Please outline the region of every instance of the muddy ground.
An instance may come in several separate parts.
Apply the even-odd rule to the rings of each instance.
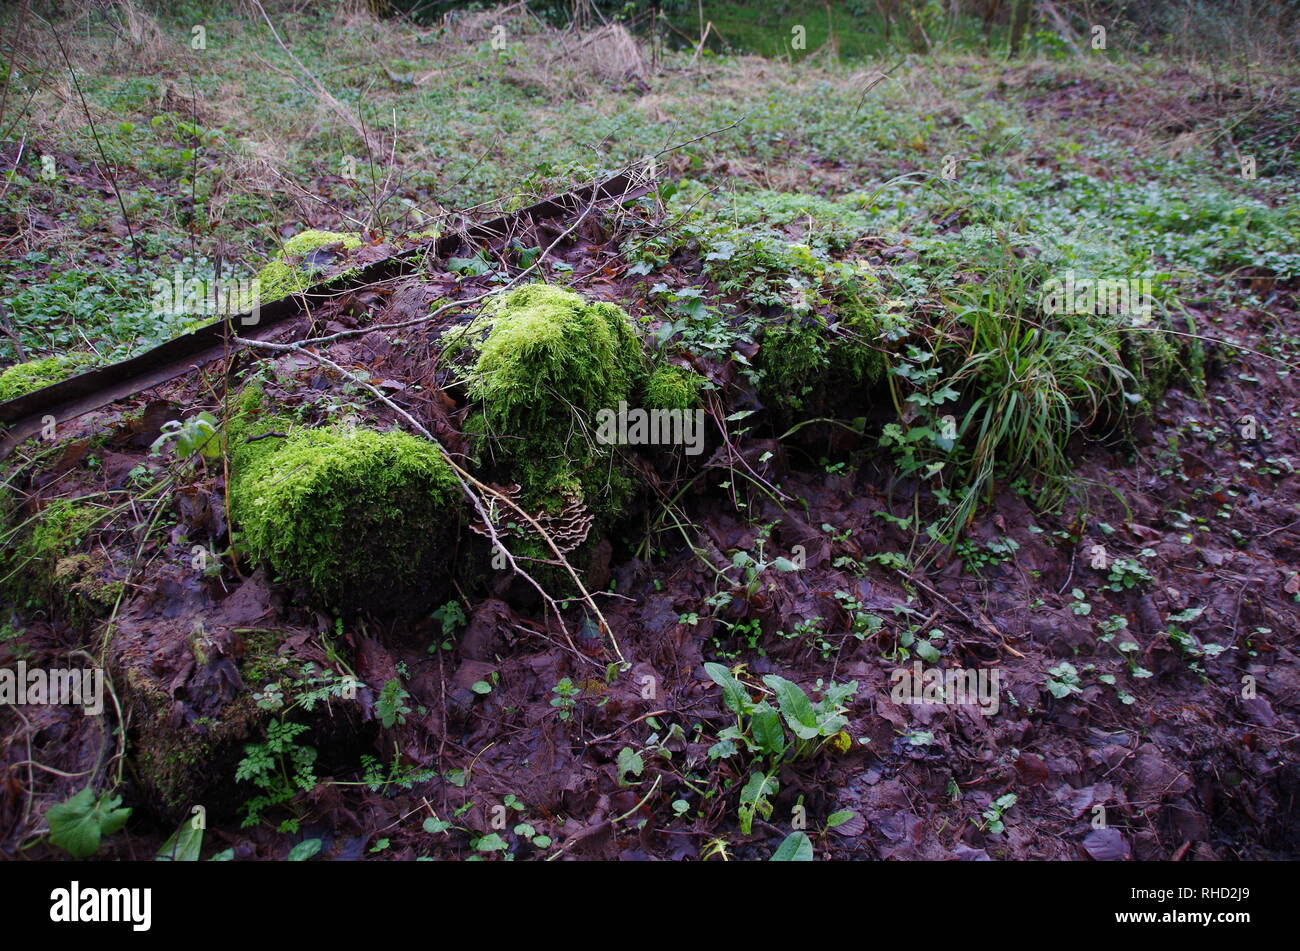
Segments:
[[[1297,394],[1286,367],[1255,352],[1300,331],[1292,288],[1277,287],[1266,311],[1215,313],[1215,346],[1204,395],[1175,387],[1128,438],[1075,440],[1081,492],[1054,514],[1039,513],[1005,485],[969,531],[973,543],[911,576],[869,556],[917,549],[910,529],[915,486],[899,478],[868,428],[864,436],[815,425],[780,443],[760,424],[737,442],[720,440],[715,419],[706,453],[685,472],[641,466],[648,485],[690,485],[681,499],[695,548],[716,565],[758,547],[759,525],[775,525],[763,543],[767,556],[803,554],[803,571],[764,574],[754,598],[711,612],[718,577],[670,526],[648,534],[659,512],[653,490],[598,549],[588,577],[630,669],[607,677],[612,648],[569,603],[566,635],[524,586],[497,572],[463,595],[469,624],[446,639],[437,618],[386,620],[372,612],[341,621],[305,606],[296,589],[226,558],[216,571],[195,570],[194,545],[221,552],[229,542],[221,464],[193,467],[155,505],[145,500],[92,533],[85,582],[127,581],[116,611],[85,601],[21,613],[26,637],[0,643],[0,665],[66,666],[73,651],[106,643],[115,699],[102,719],[57,705],[0,710],[0,854],[42,859],[60,854],[38,837],[44,811],[96,777],[120,775],[132,822],[100,850],[105,858],[149,858],[196,804],[209,820],[204,856],[229,848],[236,859],[283,858],[300,839],[321,838],[321,858],[767,858],[804,815],[818,857],[842,859],[1262,859],[1300,856],[1298,586]],[[166,420],[221,409],[224,385],[260,368],[271,397],[323,421],[354,412],[381,426],[397,417],[373,400],[330,402],[343,385],[306,357],[242,355],[62,427],[60,448],[23,470],[24,511],[32,514],[53,499],[121,488],[161,462],[147,451]],[[854,681],[846,745],[782,768],[771,814],[739,831],[737,765],[710,760],[707,750],[734,719],[702,666],[711,660],[786,677],[812,692],[819,683]],[[260,740],[266,719],[249,699],[267,669],[341,669],[340,660],[362,683],[355,700],[334,699],[303,715],[320,783],[243,829],[240,809],[254,790],[233,780],[244,743]],[[454,451],[463,451],[463,396],[450,389],[435,343],[446,324],[345,338],[322,351],[342,366],[359,369]],[[940,632],[941,665],[997,671],[1002,689],[999,712],[986,718],[971,706],[889,702],[900,634],[912,624]],[[438,298],[471,298],[490,288],[484,279],[448,273],[441,262],[426,273],[340,299],[277,333],[280,340],[410,319]],[[595,229],[556,249],[585,296],[619,302],[635,317],[650,310],[617,254],[618,235]],[[1151,580],[1127,588],[1095,565],[1097,550],[1144,567]],[[381,725],[380,693],[396,677],[410,694],[405,722]],[[369,789],[363,782],[362,755],[414,777]],[[737,465],[781,489],[786,501],[734,486]],[[1055,696],[1048,683],[1063,661],[1079,672],[1079,690]],[[747,405],[734,367],[698,366]],[[850,611],[878,616],[880,629],[855,637]],[[821,617],[821,640],[776,636]],[[982,814],[1011,793],[1000,832]],[[1127,625],[1107,644],[1098,622],[1118,617]],[[482,847],[504,813],[503,849]],[[571,704],[555,702],[564,677],[575,686]],[[457,558],[487,560],[471,539]],[[720,620],[755,622],[742,637]],[[625,748],[638,755],[639,773],[619,760]],[[853,816],[826,830],[827,816],[846,810]],[[700,262],[673,262],[686,275]]]

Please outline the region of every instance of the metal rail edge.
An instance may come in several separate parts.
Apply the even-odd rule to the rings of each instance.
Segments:
[[[479,245],[508,240],[526,222],[573,217],[595,204],[612,201],[626,202],[647,194],[653,186],[653,179],[634,169],[553,197],[500,217],[459,230],[364,266],[357,273],[316,283],[301,294],[262,304],[253,322],[243,323],[252,312],[230,315],[118,363],[95,368],[0,404],[0,461],[7,457],[17,445],[41,431],[52,417],[57,425],[175,378],[240,349],[229,343],[229,324],[241,335],[258,339],[331,296],[403,274],[415,259],[431,251],[442,260],[466,244]]]

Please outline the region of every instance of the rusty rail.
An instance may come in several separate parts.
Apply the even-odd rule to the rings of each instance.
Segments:
[[[367,265],[351,277],[329,279],[309,287],[304,293],[262,304],[255,323],[243,324],[250,312],[225,317],[126,360],[90,370],[0,404],[0,459],[6,458],[19,443],[41,431],[50,416],[58,424],[146,390],[241,349],[228,340],[231,325],[243,336],[259,338],[330,296],[404,274],[413,260],[430,251],[443,260],[465,245],[488,245],[509,240],[525,223],[575,217],[594,204],[613,201],[622,202],[643,196],[653,188],[653,178],[636,168],[547,199],[517,211],[441,237]]]

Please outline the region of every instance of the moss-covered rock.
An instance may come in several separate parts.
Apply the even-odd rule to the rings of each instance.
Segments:
[[[469,396],[479,404],[467,426],[494,463],[522,486],[525,503],[555,513],[578,498],[594,511],[611,513],[620,509],[633,489],[614,458],[614,448],[595,439],[596,414],[631,399],[644,383],[645,371],[641,345],[625,312],[614,304],[586,301],[576,294],[550,285],[536,284],[519,288],[494,300],[484,311],[489,331],[476,345],[477,357],[470,375]]]
[[[94,355],[76,352],[62,355],[58,355],[14,365],[0,373],[0,402],[15,399],[28,393],[64,380],[94,361]]]
[[[339,244],[344,251],[358,247],[362,244],[360,234],[310,230],[300,233],[287,240],[280,251],[258,273],[260,301],[267,302],[305,291],[311,284],[321,279],[321,269],[309,265],[304,259],[313,252],[329,245]]]
[[[461,499],[458,484],[446,460],[432,443],[409,434],[338,425],[319,429],[300,429],[248,442],[250,436],[278,430],[282,420],[242,421],[232,429],[232,513],[240,531],[240,546],[257,561],[268,563],[283,579],[304,582],[319,602],[348,611],[366,605],[401,613],[424,609],[442,596],[447,586],[447,571],[460,526]]]
[[[86,606],[95,615],[110,612],[125,592],[125,582],[112,578],[112,565],[102,553],[83,553],[79,552],[60,559],[55,565],[53,579],[56,586],[65,597],[73,599]]]

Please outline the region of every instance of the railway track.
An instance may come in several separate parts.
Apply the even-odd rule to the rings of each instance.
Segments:
[[[600,204],[619,204],[646,195],[655,181],[645,169],[633,167],[605,179],[544,200],[514,212],[447,234],[370,264],[345,277],[337,277],[314,284],[302,293],[263,304],[256,311],[230,315],[118,363],[97,367],[0,404],[0,459],[6,458],[16,446],[53,423],[58,424],[147,390],[244,348],[230,339],[234,334],[257,340],[334,295],[402,275],[428,252],[444,260],[468,248],[498,248],[542,222],[574,219]]]

